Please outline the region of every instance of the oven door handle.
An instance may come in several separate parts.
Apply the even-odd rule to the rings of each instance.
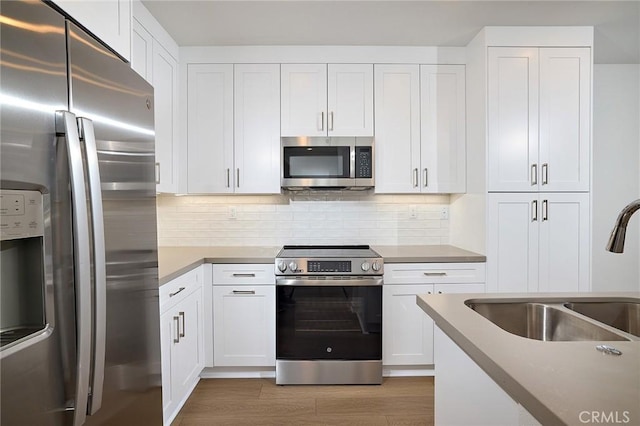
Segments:
[[[330,277],[320,279],[293,277],[280,277],[276,279],[276,286],[338,286],[342,287],[361,286],[378,286],[383,284],[383,277],[357,277],[346,279],[333,279]]]

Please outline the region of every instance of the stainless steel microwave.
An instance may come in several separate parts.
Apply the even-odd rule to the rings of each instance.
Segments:
[[[366,189],[374,187],[374,137],[282,137],[281,142],[281,188],[292,190],[301,189]]]

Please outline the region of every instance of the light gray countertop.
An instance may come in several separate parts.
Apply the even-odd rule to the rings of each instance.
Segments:
[[[281,247],[261,246],[204,246],[200,247],[188,246],[176,246],[174,247],[159,247],[158,253],[159,271],[159,284],[162,285],[203,263],[253,263],[258,264],[273,263]],[[485,256],[448,245],[425,245],[423,246],[372,246],[384,259],[385,263],[440,263],[463,262],[485,262]]]
[[[600,297],[628,298],[636,302],[640,301],[640,293],[549,293],[543,294],[445,294],[418,296],[417,303],[435,322],[438,327],[446,334],[508,394],[525,408],[543,424],[579,424],[579,413],[585,410],[604,412],[630,412],[630,424],[640,424],[640,341],[619,341],[607,343],[622,351],[623,356],[607,356],[596,350],[595,345],[603,343],[593,341],[553,342],[533,340],[515,335],[503,330],[465,305],[465,301],[471,299],[490,299],[503,301],[508,298],[518,301],[534,298],[548,302],[564,302],[568,300],[595,300]]]

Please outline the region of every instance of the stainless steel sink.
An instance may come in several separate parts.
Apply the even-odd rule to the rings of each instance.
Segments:
[[[574,302],[563,304],[566,308],[625,332],[640,338],[640,303],[626,302]]]
[[[523,337],[543,341],[626,341],[630,339],[616,333],[563,309],[562,304],[556,305],[533,302],[502,302],[470,300],[466,302],[467,306],[507,332]]]

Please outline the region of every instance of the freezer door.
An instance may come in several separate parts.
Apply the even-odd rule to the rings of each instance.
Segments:
[[[2,190],[29,190],[42,194],[42,221],[44,225],[41,240],[2,242],[0,292],[2,299],[0,326],[2,334],[18,319],[23,330],[28,324],[24,323],[26,311],[35,331],[0,348],[0,425],[54,425],[71,424],[75,397],[76,372],[76,345],[73,246],[69,183],[69,168],[64,137],[56,137],[56,111],[67,109],[66,55],[64,18],[43,2],[1,1],[0,8],[2,19],[0,26],[0,73],[2,77],[0,88],[0,183]],[[10,302],[10,295],[22,315],[12,317],[4,304]]]
[[[153,88],[114,55],[73,24],[68,23],[69,39],[68,43],[71,87],[71,110],[82,122],[80,135],[86,145],[85,154],[90,154],[94,138],[97,154],[104,222],[104,256],[106,260],[106,295],[94,285],[95,323],[94,345],[96,362],[92,365],[92,387],[103,381],[102,393],[98,387],[90,394],[86,424],[162,424],[160,340],[158,294],[157,245]],[[87,170],[91,170],[92,155],[86,157]],[[99,313],[101,304],[106,307],[104,321]],[[100,378],[100,361],[104,361],[104,377]],[[94,263],[101,261],[95,255],[100,250],[94,250]],[[102,343],[99,337],[102,332],[107,337]],[[92,241],[101,239],[93,232]],[[92,213],[95,219],[96,212],[92,201]],[[99,348],[104,344],[104,356]]]

